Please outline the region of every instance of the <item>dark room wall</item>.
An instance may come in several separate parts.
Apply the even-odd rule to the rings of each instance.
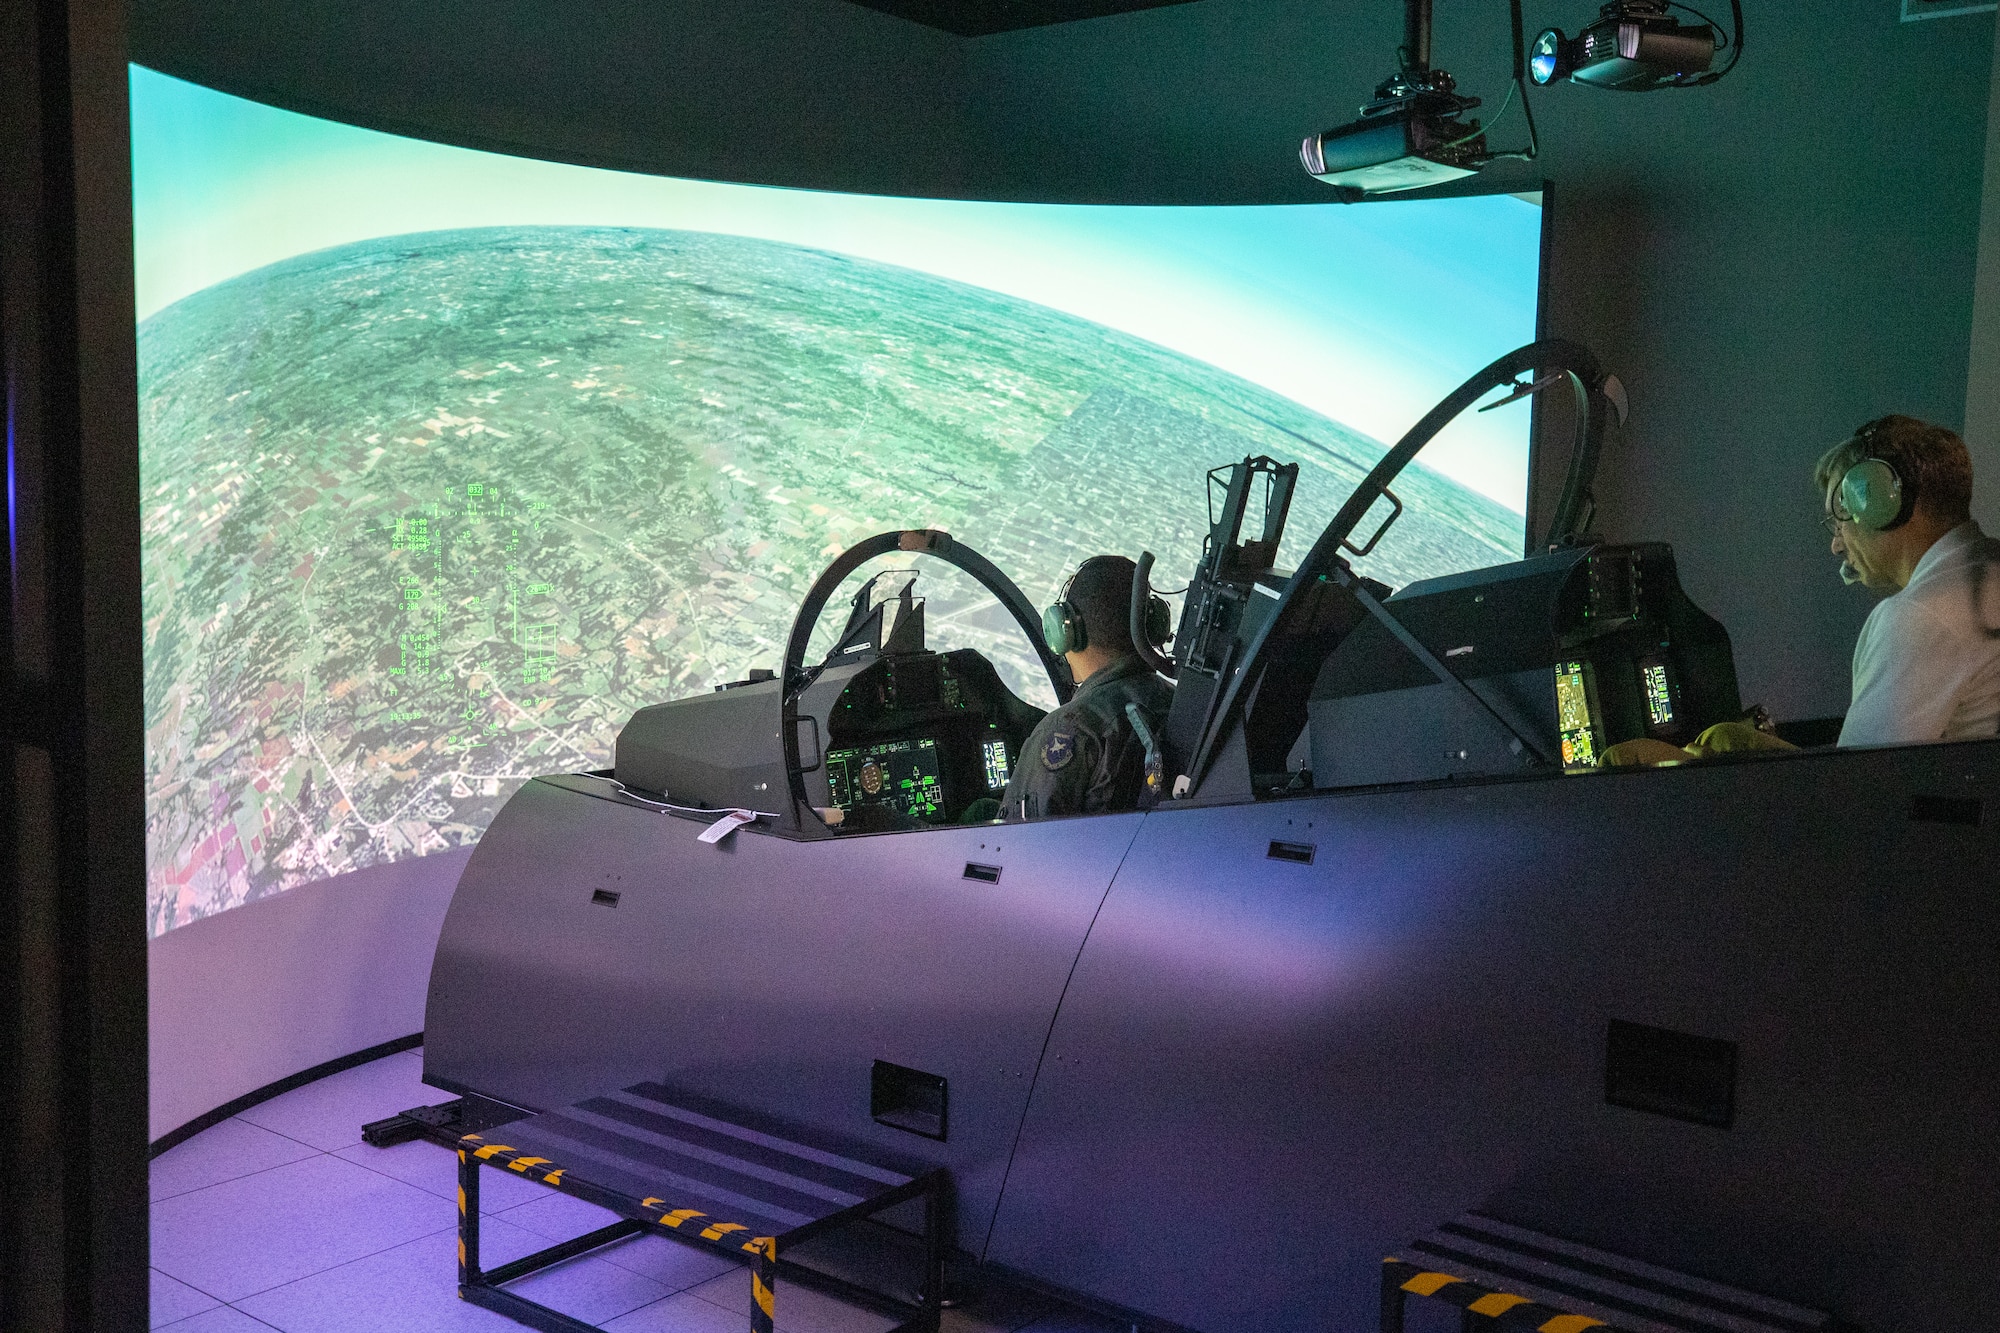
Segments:
[[[1897,0],[1748,0],[1746,56],[1734,75],[1707,90],[1632,96],[1566,85],[1534,94],[1545,153],[1501,179],[1555,182],[1548,330],[1589,343],[1629,386],[1634,419],[1608,449],[1598,488],[1605,535],[1673,541],[1689,591],[1732,629],[1745,696],[1788,718],[1843,711],[1848,655],[1870,598],[1838,584],[1805,477],[1813,456],[1865,418],[1895,409],[1958,424],[1963,421],[1994,23],[1991,14],[1899,24]],[[1401,23],[1395,0],[1213,0],[966,41],[838,0],[554,5],[541,0],[393,5],[380,0],[138,0],[133,56],[162,70],[300,109],[459,142],[610,165],[787,185],[969,196],[1148,202],[1321,201],[1327,194],[1295,162],[1301,135],[1345,121],[1390,66]],[[1509,59],[1504,0],[1440,0],[1435,60],[1495,106]],[[1528,31],[1589,17],[1597,5],[1529,2]],[[1981,507],[2000,495],[2000,454],[1982,459]],[[1494,137],[1512,143],[1522,124],[1514,111]]]
[[[1544,156],[1517,176],[1555,181],[1549,331],[1588,342],[1629,385],[1634,417],[1600,472],[1601,528],[1609,536],[1673,541],[1690,592],[1732,630],[1745,697],[1792,718],[1844,712],[1851,644],[1871,599],[1837,583],[1806,477],[1814,456],[1865,418],[1893,409],[1960,424],[1963,414],[1993,33],[1992,14],[1900,24],[1896,0],[1828,5],[1789,0],[1747,0],[1745,59],[1731,77],[1708,89],[1634,96],[1566,85],[1534,93]],[[1293,0],[1204,0],[1197,4],[983,40],[972,45],[970,118],[989,189],[1038,197],[1207,202],[1320,198],[1293,155],[1303,134],[1344,122],[1393,63],[1401,6]],[[1503,0],[1439,0],[1434,61],[1495,106],[1510,53]],[[1528,33],[1594,15],[1596,4],[1529,2]],[[1981,498],[1989,514],[2000,491],[2000,451],[1982,460]],[[1512,112],[1494,137],[1511,144],[1521,124]]]
[[[470,146],[618,168],[751,182],[890,193],[950,192],[959,168],[963,41],[841,0],[565,0],[281,0],[136,0],[132,7],[131,58],[160,71],[300,111]]]
[[[1993,458],[2000,468],[2000,44],[1996,44],[1994,68],[1987,114],[1988,126],[1978,256],[1968,369],[1966,435],[1977,459]],[[1983,512],[1976,514],[1988,531],[2000,531],[2000,486],[1987,491]]]

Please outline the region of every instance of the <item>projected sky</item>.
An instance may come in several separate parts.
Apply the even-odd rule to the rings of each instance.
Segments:
[[[374,236],[498,225],[670,226],[769,239],[879,260],[1024,298],[1135,335],[1231,371],[1382,440],[1393,441],[1473,368],[1534,336],[1541,209],[1512,196],[1357,207],[1311,206],[1196,209],[1044,206],[917,200],[756,188],[574,168],[406,139],[276,110],[135,67],[132,74],[138,311],[140,319],[194,291],[286,257]],[[1425,452],[1425,465],[1517,510],[1525,493],[1528,440],[1521,413],[1469,420]]]
[[[1039,599],[1086,554],[1152,549],[1171,584],[1199,555],[1206,469],[1260,451],[1303,464],[1290,542],[1308,543],[1389,440],[1470,372],[1533,335],[1540,210],[1508,197],[1391,206],[1180,209],[1050,207],[842,196],[624,175],[418,143],[281,112],[136,69],[132,73],[147,629],[151,929],[156,932],[298,883],[472,842],[513,788],[532,774],[601,766],[631,710],[773,665],[800,594],[834,553],[888,527],[942,526],[975,545]],[[1528,412],[1517,407],[1464,421],[1397,487],[1412,511],[1365,567],[1392,584],[1519,555]],[[1038,690],[1031,652],[992,605],[937,571],[925,575],[934,643],[984,650],[1025,695]]]

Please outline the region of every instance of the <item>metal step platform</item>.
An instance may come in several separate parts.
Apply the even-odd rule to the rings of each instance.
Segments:
[[[1471,1211],[1447,1223],[1383,1261],[1381,1333],[1403,1333],[1407,1298],[1411,1295],[1438,1299],[1461,1308],[1464,1333],[1487,1329],[1542,1333],[1579,1333],[1594,1329],[1607,1333],[1855,1333],[1830,1315],[1535,1231]]]
[[[852,1146],[803,1142],[767,1123],[745,1124],[733,1109],[649,1082],[458,1138],[460,1191],[460,1297],[547,1333],[592,1333],[591,1326],[505,1289],[506,1283],[624,1237],[650,1231],[704,1244],[752,1266],[752,1333],[773,1333],[777,1274],[905,1319],[892,1333],[937,1333],[942,1305],[949,1181],[944,1169],[856,1155]],[[783,1251],[813,1237],[920,1199],[922,1208],[923,1274],[918,1302],[901,1302],[782,1260]],[[480,1166],[509,1170],[616,1213],[621,1221],[493,1269],[482,1269],[479,1258]]]

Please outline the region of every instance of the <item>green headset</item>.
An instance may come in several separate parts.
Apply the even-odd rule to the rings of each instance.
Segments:
[[[1873,456],[1861,459],[1847,469],[1835,490],[1836,507],[1860,527],[1873,531],[1891,530],[1909,521],[1916,505],[1918,488],[1913,482],[1906,482],[1888,460]],[[1869,447],[1882,421],[1867,422],[1855,435],[1864,447]]]
[[[1095,563],[1122,560],[1115,556],[1098,556],[1084,561],[1065,583],[1055,603],[1044,609],[1042,622],[1045,641],[1050,650],[1058,655],[1085,651],[1090,643],[1084,615],[1069,599],[1071,590],[1077,578]],[[1171,612],[1166,602],[1156,595],[1148,595],[1144,628],[1149,643],[1156,647],[1165,641],[1171,633]]]

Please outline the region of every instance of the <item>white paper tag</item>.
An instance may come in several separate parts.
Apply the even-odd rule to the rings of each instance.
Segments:
[[[758,815],[754,812],[742,809],[733,809],[728,811],[719,819],[698,836],[698,841],[714,845],[727,837],[740,827],[757,819]]]

